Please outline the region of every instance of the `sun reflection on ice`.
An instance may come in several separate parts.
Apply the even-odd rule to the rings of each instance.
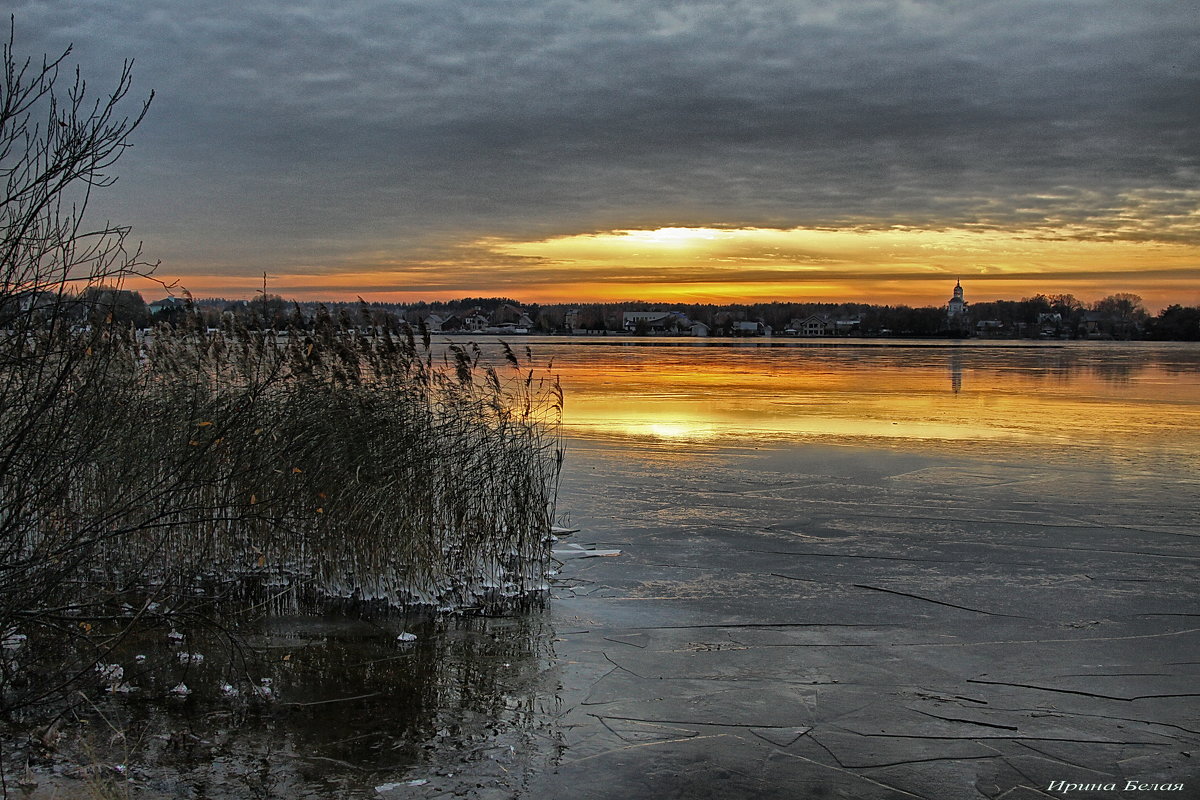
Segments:
[[[635,425],[623,426],[627,433],[635,435],[648,435],[665,439],[702,439],[714,437],[717,433],[714,427],[710,425],[699,425],[680,422],[651,422],[641,426]]]

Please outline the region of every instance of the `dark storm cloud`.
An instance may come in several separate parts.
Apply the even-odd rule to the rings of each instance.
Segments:
[[[448,2],[123,2],[104,0],[84,4],[18,3],[17,50],[55,50],[70,41],[97,86],[122,57],[136,57],[136,86],[156,89],[159,97],[122,170],[119,213],[177,260],[258,266],[332,263],[363,249],[421,256],[466,236],[520,237],[663,225],[1072,227],[1079,234],[1198,242],[1197,192],[1200,175],[1200,24],[1189,2],[1126,2],[1095,0],[976,2],[798,2],[794,0],[696,3],[623,0]]]

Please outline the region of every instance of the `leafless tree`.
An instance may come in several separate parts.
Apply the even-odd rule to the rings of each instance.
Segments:
[[[93,413],[114,401],[97,395],[117,350],[103,346],[114,334],[102,326],[87,326],[78,312],[78,299],[87,288],[115,287],[134,274],[149,274],[154,269],[128,241],[129,229],[106,222],[94,225],[87,211],[94,192],[114,183],[112,171],[150,106],[150,96],[125,114],[133,64],[125,61],[112,91],[93,95],[79,71],[66,66],[70,48],[54,58],[20,59],[15,52],[13,21],[1,55],[4,75],[0,84],[0,322],[0,634],[9,650],[21,645],[19,620],[33,609],[48,610],[56,590],[89,556],[89,546],[103,531],[67,518],[49,521],[46,510],[70,493],[71,465],[86,461],[107,444],[102,436],[79,436],[80,427],[100,423]],[[11,672],[10,659],[0,660],[0,691],[6,691],[21,680]]]

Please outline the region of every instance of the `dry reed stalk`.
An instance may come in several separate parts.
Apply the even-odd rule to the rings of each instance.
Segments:
[[[81,369],[44,371],[59,376],[60,385],[41,385],[37,374],[23,375],[54,435],[27,443],[23,470],[6,472],[0,489],[11,535],[3,542],[11,568],[0,568],[0,622],[29,636],[30,647],[3,660],[3,689],[15,688],[14,676],[49,658],[90,665],[136,624],[176,624],[185,619],[221,620],[264,604],[289,611],[329,602],[498,613],[538,602],[545,596],[548,547],[561,454],[557,431],[563,398],[555,380],[512,355],[504,370],[480,366],[480,351],[454,347],[440,360],[408,330],[369,336],[325,316],[311,334],[159,328],[146,336],[113,328],[87,337],[65,330],[47,330],[35,349],[56,358],[81,358]],[[54,640],[72,633],[71,646]]]

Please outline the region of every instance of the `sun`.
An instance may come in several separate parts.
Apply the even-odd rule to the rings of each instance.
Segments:
[[[731,232],[725,230],[712,228],[668,227],[648,230],[626,230],[616,231],[615,235],[622,237],[633,243],[643,242],[661,246],[698,244],[713,241]]]

